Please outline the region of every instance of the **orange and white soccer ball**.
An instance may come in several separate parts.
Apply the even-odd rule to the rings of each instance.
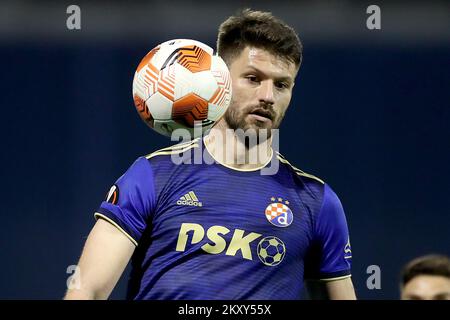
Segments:
[[[195,132],[203,132],[211,127],[225,112],[231,102],[231,79],[229,71],[224,61],[218,55],[214,55],[212,48],[198,41],[186,39],[176,39],[162,43],[150,51],[142,60],[136,70],[133,82],[133,97],[136,108],[141,118],[152,128],[163,135],[170,136],[173,130],[180,128],[188,129],[190,133],[194,133],[193,126],[199,124],[203,130],[195,130]]]

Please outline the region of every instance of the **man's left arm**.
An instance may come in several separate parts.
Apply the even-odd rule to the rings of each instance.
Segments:
[[[322,206],[319,213],[316,216],[314,227],[314,238],[305,263],[305,273],[306,285],[311,299],[326,299],[351,300],[356,299],[355,292],[351,278],[351,260],[352,256],[349,233],[345,214],[340,200],[331,188],[325,183]]]
[[[319,300],[356,300],[356,296],[351,277],[346,278],[337,280],[330,281],[312,280],[306,281],[306,284],[310,299]]]

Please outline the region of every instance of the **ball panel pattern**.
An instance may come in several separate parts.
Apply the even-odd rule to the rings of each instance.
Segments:
[[[153,120],[152,116],[149,111],[144,100],[137,95],[135,95],[134,98],[134,102],[139,115],[144,122],[152,128],[153,128],[154,118]]]
[[[172,108],[172,118],[174,121],[187,126],[192,127],[194,126],[194,121],[201,121],[207,119],[208,109],[208,105],[207,101],[202,98],[194,93],[191,93],[174,102]]]

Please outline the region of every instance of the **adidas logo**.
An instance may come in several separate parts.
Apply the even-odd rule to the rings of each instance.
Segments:
[[[202,207],[202,202],[199,201],[197,197],[193,191],[191,191],[189,192],[183,196],[177,201],[177,205],[195,206]]]

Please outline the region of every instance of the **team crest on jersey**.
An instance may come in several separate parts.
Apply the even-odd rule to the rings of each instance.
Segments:
[[[119,190],[118,186],[114,184],[110,189],[106,197],[105,201],[112,204],[116,205],[118,203],[119,195]]]
[[[268,221],[272,224],[278,227],[286,227],[290,225],[293,221],[293,213],[287,205],[290,202],[286,200],[284,204],[282,198],[275,199],[273,196],[270,201],[278,200],[278,202],[274,202],[268,205],[265,211],[265,215]]]

